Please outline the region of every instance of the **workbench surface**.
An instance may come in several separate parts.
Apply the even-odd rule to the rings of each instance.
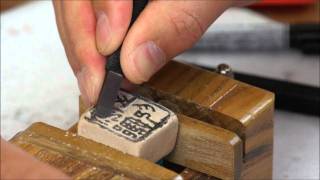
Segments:
[[[34,2],[1,14],[1,136],[8,140],[19,131],[24,129],[34,122],[42,121],[57,127],[65,129],[71,126],[76,120],[78,116],[78,94],[77,83],[67,62],[63,48],[56,29],[52,6],[50,0],[40,2]],[[275,118],[274,160],[273,175],[274,179],[310,178],[319,179],[319,119],[316,117],[280,111],[275,111]],[[315,56],[307,57],[295,52],[280,52],[272,55],[256,53],[250,55],[249,59],[246,54],[234,54],[196,55],[184,54],[178,59],[185,59],[189,61],[196,58],[198,63],[215,65],[224,62],[230,63],[234,69],[244,72],[260,73],[261,75],[276,76],[280,78],[319,86],[319,62]],[[249,18],[256,19],[260,17],[248,12],[239,12]],[[220,20],[227,19],[227,12]],[[252,70],[252,61],[256,66]],[[270,21],[262,20],[268,23]],[[273,59],[273,62],[267,61]]]

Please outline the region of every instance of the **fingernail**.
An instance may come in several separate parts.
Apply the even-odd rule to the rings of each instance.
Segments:
[[[104,54],[106,52],[107,48],[110,43],[111,37],[111,29],[109,21],[107,15],[103,12],[98,12],[97,15],[96,33],[96,41],[97,47],[100,53]]]
[[[162,67],[166,64],[166,57],[164,53],[154,42],[150,41],[149,41],[140,45],[134,50],[130,56],[131,59],[136,67],[137,71],[139,74],[136,76],[141,76],[136,78],[137,79],[142,79],[140,80],[144,82],[146,81]]]
[[[81,96],[83,100],[87,106],[91,106],[94,105],[97,99],[100,88],[99,80],[92,75],[87,68],[82,68],[81,71],[76,74],[77,79],[79,88],[81,93]]]

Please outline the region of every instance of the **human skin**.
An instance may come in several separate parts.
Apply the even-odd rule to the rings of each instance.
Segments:
[[[1,138],[1,179],[58,179],[72,179],[58,170],[46,164],[39,161],[33,157],[16,146],[7,142]]]
[[[133,83],[139,84],[146,81],[172,58],[191,47],[197,42],[209,26],[229,7],[246,5],[252,2],[252,0],[245,1],[237,0],[150,0],[148,4],[130,30],[127,33],[132,11],[132,0],[97,0],[93,1],[85,0],[70,0],[66,1],[54,0],[53,3],[56,16],[56,20],[60,36],[64,46],[67,57],[73,71],[77,78],[82,97],[87,105],[92,105],[96,103],[102,84],[105,74],[105,56],[109,55],[113,52],[123,43],[121,51],[121,65],[126,78]],[[69,179],[66,175],[54,168],[37,160],[33,157],[17,147],[1,139],[1,179]]]
[[[96,103],[105,75],[105,69],[106,57],[116,50],[123,41],[120,60],[122,69],[126,78],[133,83],[138,84],[145,82],[171,59],[187,49],[197,42],[210,25],[229,7],[249,4],[252,0],[242,1],[244,0],[148,0],[150,1],[128,32],[128,27],[131,19],[132,7],[132,0],[122,0],[66,1],[54,0],[53,3],[55,11],[57,24],[61,39],[62,40],[69,63],[77,79],[82,98],[87,106],[91,106]]]

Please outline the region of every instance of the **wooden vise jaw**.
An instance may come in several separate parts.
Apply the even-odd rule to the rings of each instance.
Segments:
[[[78,136],[76,126],[65,131],[40,123],[36,123],[23,132],[16,135],[11,141],[26,150],[37,158],[58,168],[75,179],[84,179],[88,178],[101,179],[115,179],[119,178],[142,179],[199,179],[203,178],[220,179],[272,179],[273,124],[274,94],[218,74],[177,62],[171,61],[149,81],[135,91],[141,95],[174,111],[178,117],[179,127],[176,144],[173,151],[166,157],[165,161],[179,167],[171,169],[167,166],[162,167],[149,161],[129,155],[91,140]],[[80,101],[80,115],[87,109]]]

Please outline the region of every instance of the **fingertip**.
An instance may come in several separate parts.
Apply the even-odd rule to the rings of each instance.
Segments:
[[[126,77],[131,81],[135,83],[141,83],[150,79],[159,69],[165,65],[168,60],[176,56],[191,47],[197,42],[208,27],[231,3],[226,1],[155,1],[151,1],[139,16],[135,23],[134,23],[125,39],[121,52],[121,64]]]
[[[91,1],[58,1],[61,3],[59,20],[61,24],[62,30],[64,36],[63,40],[68,60],[78,81],[80,91],[86,104],[94,105],[96,101],[104,78],[104,73],[105,58],[97,51],[96,40],[96,22],[95,12]],[[106,24],[109,19],[102,15],[102,20],[99,21],[100,24]]]
[[[122,81],[121,88],[129,92],[135,92],[133,91],[137,88],[137,84],[134,84],[129,81],[130,80],[125,79]]]
[[[107,55],[109,51],[110,48],[108,48],[111,43],[110,42],[112,38],[110,23],[108,18],[106,14],[102,11],[96,13],[97,15],[96,34],[96,43],[98,51],[103,55]]]
[[[137,70],[132,60],[127,57],[123,58],[121,58],[121,64],[122,70],[124,74],[124,75],[129,82],[136,84],[140,84],[144,82],[145,81],[142,77],[141,79],[139,73]],[[126,59],[127,60],[122,60],[122,59]]]
[[[138,84],[140,84],[147,81],[159,70],[163,67],[166,63],[167,62],[165,53],[161,50],[155,42],[151,41],[147,41],[147,42],[141,44],[134,48],[132,52],[122,58],[121,59],[121,65],[123,69],[123,71],[127,79],[132,82]]]
[[[110,1],[94,1],[94,6],[96,14],[97,19],[96,32],[96,42],[98,51],[103,55],[109,55],[115,51],[121,44],[125,36],[131,19],[132,7],[132,1],[114,1],[108,0]]]
[[[104,74],[106,73],[95,70],[91,70],[87,67],[83,67],[76,75],[78,82],[79,89],[81,93],[81,96],[84,102],[88,107],[93,105],[96,104],[102,85],[103,84],[104,76]]]

